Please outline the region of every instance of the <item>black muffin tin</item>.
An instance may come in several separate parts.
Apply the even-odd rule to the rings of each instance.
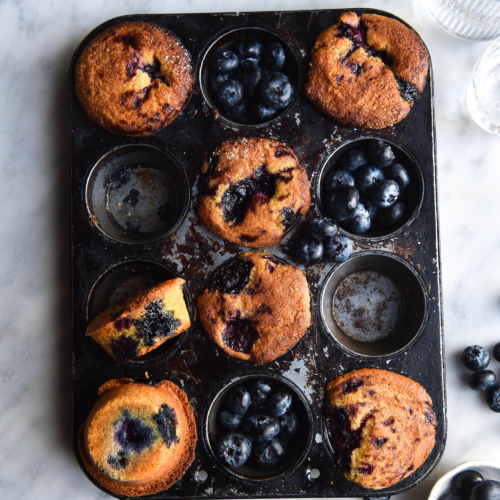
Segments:
[[[161,15],[138,15],[122,17],[104,23],[89,34],[75,52],[69,73],[70,101],[73,394],[73,432],[76,451],[78,433],[97,398],[97,388],[111,378],[129,377],[147,384],[167,378],[185,390],[195,411],[199,435],[195,461],[180,481],[154,498],[372,497],[397,494],[415,486],[431,472],[443,453],[447,429],[439,249],[432,67],[422,99],[401,123],[380,131],[364,131],[342,126],[317,111],[301,94],[284,113],[266,126],[239,126],[219,116],[200,88],[200,72],[205,52],[219,37],[235,29],[253,27],[267,30],[282,37],[299,62],[300,72],[292,77],[303,87],[315,37],[348,9],[315,11]],[[205,229],[195,214],[197,179],[204,159],[222,140],[244,136],[275,138],[291,147],[310,176],[312,207],[280,244],[265,249],[293,264],[289,251],[291,242],[302,230],[303,221],[318,215],[320,190],[317,183],[338,148],[359,138],[381,138],[395,144],[412,161],[420,189],[411,221],[390,236],[356,237],[353,258],[340,267],[326,261],[305,269],[311,292],[312,325],[301,341],[273,363],[258,366],[232,358],[216,346],[203,331],[197,317],[196,302],[214,268],[230,257],[250,249],[223,241]],[[432,398],[437,418],[436,445],[425,463],[412,475],[386,490],[368,491],[344,479],[335,469],[327,446],[322,414],[326,383],[340,374],[364,367],[387,369],[410,377],[423,385]],[[74,67],[81,52],[95,36],[116,23],[140,20],[151,21],[175,32],[192,55],[196,73],[196,88],[187,109],[169,126],[150,138],[131,138],[111,134],[88,121],[74,94]],[[208,440],[209,411],[217,393],[240,377],[257,374],[282,377],[292,382],[307,400],[312,414],[312,427],[302,430],[308,437],[308,453],[300,464],[269,479],[245,479],[221,466],[213,457]],[[105,351],[84,333],[89,321],[98,311],[135,291],[174,276],[184,277],[192,324],[190,329],[140,360],[120,366],[114,363]],[[401,297],[402,303],[417,304],[404,338],[381,349],[364,349],[355,343],[345,343],[329,322],[336,270],[391,272],[396,281],[411,277],[410,297]],[[110,213],[106,206],[132,177],[135,188],[150,190],[143,170],[130,170],[130,154],[147,149],[152,156],[162,156],[170,181],[176,185],[176,194],[169,193],[170,205],[163,206],[149,190],[155,209],[147,213]],[[126,217],[147,217],[148,234],[141,233]],[[118,173],[95,182],[96,168],[104,167]],[[153,178],[161,177],[155,161],[142,159],[146,171],[152,168]],[[366,9],[351,9],[359,14],[370,12],[395,17],[388,13]],[[119,232],[108,225],[110,215],[118,219]],[[92,482],[102,490],[101,486],[82,468]],[[95,200],[91,197],[94,189],[101,191]],[[127,202],[132,208],[134,195]]]

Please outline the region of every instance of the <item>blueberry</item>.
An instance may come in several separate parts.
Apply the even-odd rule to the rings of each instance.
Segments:
[[[390,206],[386,208],[380,208],[378,215],[378,219],[383,225],[388,226],[393,225],[399,223],[402,219],[404,215],[406,208],[404,204],[400,201],[397,201]]]
[[[249,407],[251,403],[251,397],[249,393],[246,388],[242,387],[237,387],[232,389],[231,389],[228,395],[227,402],[228,407],[229,411],[235,414],[240,415],[245,414]]]
[[[293,255],[297,261],[305,265],[312,265],[321,261],[324,251],[322,242],[316,238],[309,236],[304,236],[296,241],[293,248]]]
[[[390,500],[391,498],[391,496],[379,496],[375,497],[365,497],[365,500]]]
[[[371,226],[371,219],[368,210],[359,202],[354,213],[347,221],[347,225],[351,231],[357,234],[362,234],[369,230]]]
[[[226,107],[225,109],[227,116],[231,119],[236,120],[241,118],[244,117],[248,110],[248,106],[246,101],[244,100],[239,103],[235,105],[230,107]]]
[[[238,56],[240,60],[250,58],[259,59],[262,55],[263,50],[263,46],[258,40],[251,38],[241,40],[237,43],[235,47],[235,51]]]
[[[242,59],[240,61],[240,67],[247,69],[252,69],[259,68],[260,60],[260,59],[249,57],[250,58]]]
[[[488,351],[482,347],[476,345],[474,346],[470,346],[465,349],[462,354],[462,362],[466,368],[470,370],[475,372],[479,372],[485,370],[488,365],[490,361],[490,357]]]
[[[220,84],[217,90],[217,95],[221,103],[226,107],[231,107],[236,105],[243,101],[244,93],[244,88],[242,84],[236,80],[230,79]]]
[[[246,462],[250,455],[252,450],[252,445],[250,440],[242,434],[236,433],[231,433],[220,438],[217,444],[217,456],[222,460],[230,467],[237,467],[241,466]]]
[[[477,391],[483,391],[494,385],[496,381],[496,377],[495,373],[490,370],[486,370],[481,372],[473,373],[470,376],[468,382],[470,388]]]
[[[374,188],[380,183],[385,180],[385,176],[381,169],[371,165],[366,165],[359,168],[356,172],[356,185],[360,192],[366,196],[370,196]]]
[[[285,52],[284,48],[281,44],[277,42],[273,42],[265,48],[263,55],[263,65],[267,68],[271,70],[277,71],[281,69],[285,62]]]
[[[345,170],[339,170],[331,173],[327,175],[323,184],[323,191],[328,192],[340,185],[345,185],[354,187],[355,183],[354,178],[351,173]]]
[[[129,452],[139,453],[146,448],[150,447],[156,439],[153,429],[139,419],[133,417],[126,411],[125,411],[122,418],[119,420],[114,434],[114,438],[123,450]]]
[[[452,492],[448,492],[441,496],[440,496],[438,500],[464,500],[464,498],[456,493]]]
[[[293,436],[297,432],[298,426],[298,420],[296,415],[294,411],[289,411],[280,417],[280,428],[281,426],[280,436]]]
[[[293,85],[287,76],[281,73],[268,71],[264,74],[259,83],[259,92],[264,104],[267,106],[282,109],[289,105],[293,97],[294,93]]]
[[[328,197],[325,201],[325,210],[328,216],[329,216],[336,221],[342,221],[353,215],[359,201],[359,192],[355,187],[349,186],[343,186],[341,185],[328,192]]]
[[[325,254],[328,258],[333,259],[334,262],[339,263],[345,262],[351,255],[353,247],[353,243],[352,240],[344,236],[337,236],[325,243]]]
[[[258,442],[267,442],[277,436],[280,431],[280,423],[278,419],[264,414],[254,414],[245,419],[243,426],[244,433],[253,441]]]
[[[219,73],[231,73],[235,72],[239,65],[239,60],[236,54],[232,51],[223,49],[218,49],[214,54],[212,58],[211,63],[213,70]]]
[[[270,468],[275,466],[284,456],[286,451],[284,446],[282,442],[278,439],[274,439],[268,443],[262,443],[255,446],[253,452],[253,456],[256,464],[264,468]]]
[[[316,238],[321,241],[332,238],[337,234],[338,228],[336,224],[328,219],[324,218],[316,218],[307,223],[306,227],[306,231],[308,235]]]
[[[490,387],[486,391],[486,402],[490,409],[500,414],[500,384],[497,383]]]
[[[268,120],[272,118],[273,118],[277,111],[277,109],[272,107],[269,107],[265,104],[259,101],[256,105],[256,113],[259,118],[263,120]]]
[[[493,347],[493,355],[496,360],[500,362],[500,342]]]
[[[274,417],[279,417],[285,414],[289,409],[292,403],[292,395],[287,389],[281,388],[276,391],[272,393],[267,402],[267,409],[270,415]]]
[[[242,82],[244,86],[245,90],[245,95],[249,97],[254,97],[257,91],[259,82],[262,77],[262,70],[258,67],[254,68],[251,68],[243,72],[242,73]]]
[[[360,197],[360,202],[365,208],[368,212],[369,216],[372,221],[377,215],[379,209],[378,208],[375,204],[370,198],[365,197],[361,196],[363,197]]]
[[[469,498],[473,489],[476,485],[484,480],[483,476],[478,472],[474,470],[465,470],[456,475],[453,479],[452,483],[455,491],[460,495],[462,495],[462,497]]]
[[[500,482],[491,480],[485,480],[476,485],[472,491],[470,498],[470,500],[500,500]]]
[[[221,426],[228,430],[237,430],[240,426],[242,422],[242,415],[234,414],[226,410],[221,410],[218,415]]]
[[[391,180],[386,180],[374,187],[372,193],[372,199],[376,205],[382,208],[386,208],[391,206],[397,199],[400,193],[400,187],[395,181]]]
[[[215,92],[221,84],[230,78],[230,74],[228,73],[212,73],[210,75],[210,79],[211,87]]]
[[[395,157],[393,152],[390,146],[384,142],[380,140],[375,140],[370,142],[370,143],[366,149],[369,157],[372,161],[377,167],[384,168],[389,167],[392,163]]]
[[[396,181],[401,189],[406,188],[410,183],[410,179],[409,175],[407,171],[403,166],[398,163],[394,163],[389,167],[385,171],[386,178]]]
[[[358,149],[352,149],[345,154],[340,161],[340,165],[342,169],[352,173],[360,167],[368,163],[368,159],[365,153]]]
[[[251,389],[251,395],[252,403],[256,405],[259,404],[265,403],[272,391],[272,387],[267,381],[263,380],[257,380],[253,385]]]

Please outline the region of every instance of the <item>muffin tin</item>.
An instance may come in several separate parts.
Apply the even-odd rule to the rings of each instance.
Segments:
[[[297,74],[291,75],[302,88],[307,74],[311,49],[318,34],[348,8],[317,11],[127,16],[110,20],[89,33],[75,52],[69,73],[70,103],[73,393],[73,433],[76,450],[77,433],[97,398],[97,387],[111,378],[129,377],[146,384],[168,378],[185,390],[196,413],[199,437],[194,464],[178,483],[153,498],[207,498],[358,497],[394,495],[415,486],[431,472],[442,454],[447,436],[438,226],[432,67],[422,99],[402,122],[388,129],[368,132],[341,126],[319,112],[300,94],[282,114],[267,124],[242,126],[221,117],[204,86],[203,65],[205,54],[229,32],[231,39],[249,28],[265,30],[281,38],[297,62]],[[297,345],[271,364],[257,366],[228,356],[203,333],[194,304],[215,267],[246,248],[224,241],[204,229],[196,215],[197,179],[205,156],[224,139],[243,136],[270,137],[291,146],[309,175],[313,201],[310,211],[293,227],[283,242],[266,250],[295,265],[289,254],[292,239],[301,232],[302,221],[320,214],[320,181],[336,159],[337,152],[359,139],[381,138],[396,146],[411,164],[417,188],[413,213],[406,223],[389,235],[355,236],[354,257],[338,267],[327,261],[305,269],[311,292],[312,326]],[[175,32],[193,55],[197,86],[188,107],[173,123],[154,136],[140,139],[114,135],[90,123],[74,95],[74,70],[77,59],[90,40],[115,23],[137,20],[154,22]],[[369,491],[347,481],[333,467],[322,419],[326,383],[344,372],[365,367],[386,369],[409,376],[424,386],[432,398],[437,418],[436,445],[425,463],[408,478],[385,490]],[[211,453],[212,412],[222,391],[243,377],[261,375],[294,385],[308,420],[307,445],[287,469],[268,478],[257,478],[251,473],[228,471]],[[94,340],[84,336],[87,324],[100,310],[140,289],[175,276],[186,279],[185,293],[192,320],[192,328],[139,360],[118,366]],[[339,282],[345,298],[367,300],[360,282],[371,281],[379,302],[391,310],[384,318],[396,333],[379,343],[368,344],[353,340],[342,304],[332,304]],[[147,208],[135,202],[134,188],[150,202]],[[371,12],[394,17],[389,13],[367,9],[351,9],[359,14]],[[360,333],[369,336],[371,312]],[[84,470],[91,482],[102,489]]]

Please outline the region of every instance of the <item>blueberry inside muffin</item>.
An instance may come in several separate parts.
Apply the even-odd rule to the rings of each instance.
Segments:
[[[76,66],[75,83],[75,91],[78,99],[88,117],[95,123],[113,133],[130,136],[148,136],[156,133],[175,119],[186,106],[191,96],[194,85],[194,78],[190,54],[173,33],[155,24],[143,22],[128,22],[113,26],[91,41],[80,56]]]
[[[422,465],[433,449],[435,442],[435,429],[437,422],[432,406],[432,400],[421,385],[409,378],[389,371],[374,369],[362,369],[353,371],[338,377],[327,385],[327,392],[325,414],[328,435],[333,452],[335,466],[346,478],[366,488],[377,489],[385,488],[395,484],[410,475]]]
[[[310,203],[309,183],[307,174],[290,148],[274,140],[258,138],[241,138],[223,142],[203,165],[199,185],[200,193],[198,213],[205,226],[217,235],[231,242],[250,247],[261,247],[279,242],[297,219],[309,209]]]
[[[421,39],[414,31],[395,19],[373,14],[363,14],[359,16],[352,12],[348,12],[341,15],[337,23],[323,31],[318,37],[312,52],[312,61],[305,90],[305,94],[319,110],[343,124],[365,129],[380,129],[396,124],[406,117],[414,103],[419,100],[424,90],[429,66],[428,53]]]
[[[269,253],[247,252],[226,262],[215,270],[208,287],[198,299],[198,306],[203,327],[211,339],[232,356],[259,364],[270,362],[280,356],[299,341],[305,333],[310,324],[310,297],[307,281],[301,270],[290,265],[282,264]]]

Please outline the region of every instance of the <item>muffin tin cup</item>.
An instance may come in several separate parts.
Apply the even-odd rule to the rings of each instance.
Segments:
[[[294,107],[299,98],[299,90],[302,86],[303,79],[300,62],[296,52],[290,43],[277,33],[259,26],[247,26],[240,28],[234,29],[218,34],[216,38],[207,44],[198,62],[197,74],[199,87],[206,102],[220,121],[232,127],[237,128],[257,129],[266,127],[278,121],[288,114]],[[284,46],[286,56],[284,68],[280,71],[290,78],[294,85],[294,95],[289,105],[285,108],[277,112],[276,116],[269,120],[263,122],[249,123],[239,122],[228,117],[222,106],[218,101],[214,91],[210,87],[209,79],[211,58],[216,50],[220,48],[229,48],[237,41],[246,37],[253,37],[266,44],[274,41],[279,42]]]
[[[396,157],[394,161],[401,164],[408,172],[411,180],[409,185],[405,190],[403,199],[407,209],[407,213],[401,222],[392,226],[385,227],[381,226],[370,228],[366,233],[358,234],[351,231],[346,227],[346,221],[337,222],[341,234],[360,241],[380,241],[391,238],[407,230],[418,216],[424,200],[424,183],[421,168],[413,155],[393,141],[375,136],[364,136],[342,143],[336,147],[325,157],[316,179],[315,192],[318,205],[318,209],[323,216],[328,217],[323,206],[324,199],[323,182],[330,172],[341,169],[340,162],[342,156],[352,149],[363,148],[370,140],[381,139],[392,147]]]
[[[309,452],[314,434],[314,419],[308,401],[297,386],[287,379],[278,375],[253,374],[236,378],[222,388],[214,397],[205,416],[204,431],[204,438],[206,446],[221,469],[242,481],[255,482],[269,481],[286,477],[294,472],[305,460]],[[291,438],[287,445],[286,455],[283,462],[270,469],[263,469],[252,463],[251,456],[243,466],[232,468],[228,467],[217,458],[215,449],[217,441],[220,437],[230,432],[223,429],[217,421],[218,413],[224,406],[225,399],[232,388],[238,386],[246,386],[249,390],[253,382],[264,379],[273,384],[273,388],[284,387],[290,390],[293,396],[292,409],[297,414],[299,425],[296,435]]]

